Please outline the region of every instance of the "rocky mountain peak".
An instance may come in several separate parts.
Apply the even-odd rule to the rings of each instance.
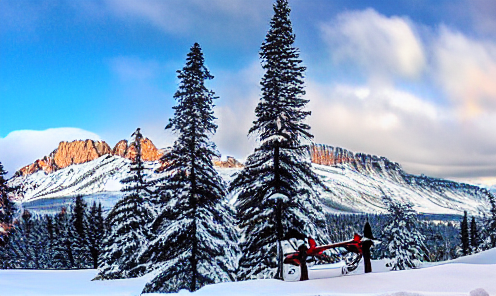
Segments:
[[[223,168],[243,168],[244,166],[244,165],[233,157],[229,156],[227,156],[227,160],[225,161],[223,161],[219,158],[214,159],[213,162],[215,166]]]
[[[16,176],[23,176],[32,174],[39,171],[43,171],[48,174],[67,167],[74,164],[82,164],[96,159],[107,154],[120,156],[132,160],[136,158],[136,149],[133,143],[129,146],[127,140],[122,140],[117,143],[113,149],[104,141],[97,141],[89,140],[77,140],[70,142],[60,142],[58,148],[49,155],[37,160],[31,164],[27,165],[16,172]],[[144,161],[156,161],[160,159],[163,154],[162,150],[157,149],[150,139],[144,137],[141,141],[142,153]]]

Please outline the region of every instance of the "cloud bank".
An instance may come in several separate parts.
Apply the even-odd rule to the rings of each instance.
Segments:
[[[426,60],[423,45],[414,28],[408,19],[394,16],[389,18],[381,15],[371,8],[363,11],[351,11],[340,14],[332,21],[321,25],[322,38],[333,51],[333,57],[336,62],[351,62],[366,70],[369,76],[384,76],[389,78],[395,76],[410,78],[417,78],[425,68]]]
[[[371,9],[342,13],[330,22],[321,25],[321,38],[325,41],[335,64],[345,63],[363,70],[367,83],[355,85],[339,83],[319,83],[308,80],[309,107],[313,112],[310,122],[317,141],[362,152],[385,156],[400,163],[408,172],[451,178],[493,180],[496,175],[496,85],[496,45],[488,39],[470,37],[445,25],[430,29],[421,37],[418,32],[427,30],[405,18],[394,16],[389,17],[382,15]]]

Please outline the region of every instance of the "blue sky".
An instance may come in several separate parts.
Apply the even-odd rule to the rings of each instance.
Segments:
[[[173,95],[177,86],[176,71],[183,66],[187,52],[195,41],[203,47],[207,66],[215,77],[208,85],[221,97],[217,102],[218,132],[214,139],[221,153],[243,159],[253,148],[253,140],[246,137],[259,95],[259,83],[262,73],[257,55],[272,15],[272,0],[117,0],[53,1],[5,0],[0,2],[0,159],[11,172],[52,151],[59,141],[90,137],[105,140],[111,145],[129,136],[137,126],[160,147],[170,145],[175,137],[162,130],[172,113]],[[354,151],[381,155],[401,163],[407,171],[442,177],[496,184],[496,11],[496,5],[492,0],[424,1],[313,1],[293,0],[291,17],[301,57],[308,68],[306,80],[308,108],[314,113],[309,120],[316,142],[343,147]]]

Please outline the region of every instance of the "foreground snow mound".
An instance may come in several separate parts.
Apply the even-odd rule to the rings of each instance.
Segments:
[[[223,296],[238,295],[242,296],[261,295],[280,295],[309,296],[313,295],[344,296],[370,296],[375,295],[392,296],[479,296],[496,295],[496,263],[496,248],[476,255],[459,258],[466,262],[461,263],[456,260],[446,262],[440,265],[413,270],[388,272],[384,267],[384,261],[373,261],[373,273],[363,274],[363,266],[360,266],[356,273],[346,276],[310,280],[303,282],[284,282],[277,280],[257,280],[216,284],[207,286],[193,293],[183,290],[176,294],[167,295]],[[103,281],[90,281],[97,274],[97,270],[64,271],[0,270],[0,295],[4,296],[65,295],[139,295],[147,282],[153,278],[153,274],[134,279]]]
[[[133,279],[106,281],[91,281],[97,274],[97,270],[74,270],[70,271],[54,270],[0,270],[0,295],[5,296],[18,296],[22,295],[29,296],[68,295],[90,295],[123,296],[136,296],[140,294],[146,282],[151,279],[147,276],[141,278]]]
[[[475,254],[462,257],[449,261],[452,263],[458,263],[479,264],[496,264],[496,248],[495,248]]]

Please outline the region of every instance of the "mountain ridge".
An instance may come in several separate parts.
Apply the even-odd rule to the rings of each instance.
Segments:
[[[49,174],[61,169],[68,167],[74,164],[83,164],[108,154],[115,155],[126,158],[130,160],[134,160],[136,156],[136,148],[134,143],[128,144],[128,140],[121,140],[111,149],[109,145],[104,141],[96,141],[88,139],[86,140],[77,140],[70,142],[62,141],[56,149],[48,155],[40,159],[36,160],[31,164],[24,166],[15,173],[13,177],[26,176],[41,171]],[[146,161],[158,161],[162,156],[164,151],[158,150],[151,140],[144,137],[141,141],[142,159]]]
[[[372,213],[386,212],[381,197],[386,194],[397,200],[413,202],[416,211],[425,213],[460,214],[467,210],[474,214],[486,213],[489,208],[487,201],[487,190],[473,185],[437,178],[409,174],[403,170],[399,164],[383,157],[362,153],[354,153],[345,149],[322,144],[316,144],[310,147],[310,155],[314,172],[322,179],[328,188],[320,193],[328,212],[368,212]],[[34,203],[42,199],[54,199],[81,194],[88,196],[97,196],[101,199],[110,198],[117,199],[122,197],[120,180],[128,176],[131,162],[121,148],[125,145],[117,143],[119,153],[108,153],[84,163],[72,164],[49,173],[42,170],[27,175],[18,174],[8,181],[14,186],[20,186],[25,196],[17,196],[18,201]],[[214,166],[228,184],[243,165],[231,156],[227,160],[213,159]],[[161,174],[160,169],[165,165],[158,160],[145,162],[152,179],[159,178]],[[233,203],[237,196],[229,196]],[[104,147],[101,151],[109,151]]]

